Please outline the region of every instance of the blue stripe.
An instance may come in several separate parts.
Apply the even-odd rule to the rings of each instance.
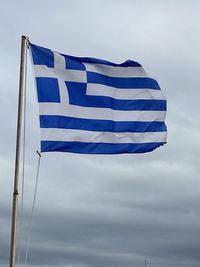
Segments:
[[[135,143],[120,144],[102,143],[94,143],[76,142],[72,142],[52,141],[41,141],[41,152],[50,152],[54,151],[63,152],[68,152],[84,154],[112,154],[133,153],[144,153],[153,151],[155,149],[160,146],[165,144],[165,142],[149,143],[141,143],[143,144]]]
[[[74,60],[68,57],[65,57],[65,59],[66,69],[79,70],[86,70],[86,68],[84,64],[83,63],[76,60]]]
[[[87,107],[109,108],[115,110],[148,110],[155,111],[157,110],[162,111],[166,111],[166,100],[157,100],[153,99],[147,100],[118,100],[110,97],[104,96],[91,96],[86,94],[86,88],[87,84],[85,83],[69,82],[65,82],[68,90],[70,104],[75,105]]]
[[[100,64],[112,66],[119,67],[139,67],[142,65],[137,62],[132,60],[128,60],[122,63],[116,63],[110,62],[106,60],[100,59],[89,57],[75,57],[75,56],[60,54],[63,55],[65,58],[66,62],[73,61],[74,63],[76,62],[83,63]],[[74,69],[74,66],[69,64],[68,68],[70,69],[70,68]],[[67,64],[66,65],[67,67]]]
[[[122,63],[116,63],[110,62],[106,60],[89,57],[78,57],[69,55],[61,54],[62,55],[65,57],[66,63],[67,61],[71,61],[75,62],[73,64],[69,64],[69,69],[74,69],[76,63],[85,63],[101,64],[119,67],[138,67],[142,65],[137,62],[132,60],[128,60]],[[33,59],[33,63],[36,64],[42,65],[46,65],[50,67],[53,67],[54,63],[54,58],[53,53],[50,49],[46,48],[30,43],[31,51],[32,49]],[[44,59],[47,55],[48,56],[48,60],[47,57],[44,63]],[[78,69],[79,69],[80,66],[77,65]]]
[[[146,77],[134,78],[126,78],[112,77],[108,76],[98,73],[87,71],[87,82],[90,83],[101,84],[117,88],[135,89],[146,88],[158,90],[161,90],[157,81],[151,78]]]
[[[34,64],[39,65],[45,65],[52,68],[54,67],[54,56],[53,52],[49,49],[45,48],[32,44],[30,44],[32,54],[33,62]]]
[[[138,133],[149,132],[163,132],[167,130],[164,122],[159,122],[155,121],[151,122],[125,121],[98,120],[92,119],[86,119],[69,117],[54,115],[40,115],[40,127],[43,128],[54,128],[69,129],[86,130],[90,131],[115,132],[134,132]]]
[[[75,68],[80,69],[80,65],[77,63],[84,63],[101,64],[119,67],[138,67],[142,65],[137,62],[132,60],[128,60],[122,63],[116,63],[110,62],[106,60],[89,57],[79,57],[68,55],[62,54],[65,58],[66,62],[69,61],[73,61],[72,65],[70,62],[68,69],[77,69]],[[54,65],[54,57],[53,53],[50,49],[46,48],[30,43],[31,51],[32,49],[33,59],[33,63],[36,64],[42,65],[46,65],[49,67],[53,67]]]
[[[60,101],[60,93],[59,89],[58,80],[55,78],[40,77],[36,77],[37,92],[38,98],[38,102],[55,102],[59,103]]]

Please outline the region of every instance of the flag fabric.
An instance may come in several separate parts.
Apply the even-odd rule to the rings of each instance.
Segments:
[[[104,60],[87,57],[77,57],[66,55],[30,43],[30,49],[34,68],[39,106],[39,113],[41,133],[41,152],[57,151],[90,154],[110,154],[133,153],[142,153],[149,152],[166,143],[167,130],[165,125],[166,105],[166,100],[162,93],[158,83],[154,78],[148,76],[141,65],[134,61],[128,60],[121,64],[117,64]]]

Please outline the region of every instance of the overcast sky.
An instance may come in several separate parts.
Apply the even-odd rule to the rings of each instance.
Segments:
[[[27,1],[1,0],[0,17],[0,32],[1,36],[0,49],[0,86],[1,90],[0,113],[1,128],[0,153],[0,266],[8,267],[9,257],[11,212],[14,168],[19,73],[20,39],[22,34],[28,35],[31,42],[67,54],[102,58],[119,63],[129,59],[140,62],[148,73],[157,79],[168,101],[167,125],[168,129],[168,144],[148,154],[95,156],[61,153],[47,153],[42,155],[40,174],[27,267],[99,267],[103,266],[142,267],[146,258],[147,266],[158,267],[200,267],[200,180],[199,176],[200,162],[200,142],[199,138],[200,124],[199,116],[200,100],[199,82],[200,64],[200,1],[190,0],[63,0],[54,1],[42,0]],[[27,100],[25,194],[22,230],[22,243],[21,260],[23,264],[27,242],[27,233],[33,197],[38,156],[34,153],[39,147],[40,136],[36,98],[31,66],[28,57]]]

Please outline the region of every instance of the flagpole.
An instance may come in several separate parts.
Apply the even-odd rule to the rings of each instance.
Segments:
[[[18,194],[19,174],[20,152],[21,134],[22,122],[22,118],[23,98],[24,94],[25,62],[25,55],[27,47],[28,38],[27,37],[23,35],[21,38],[21,48],[20,67],[19,86],[18,107],[17,129],[16,144],[15,166],[14,181],[13,201],[12,210],[12,219],[11,234],[10,255],[10,267],[14,267],[15,265],[16,243],[16,234],[17,216],[17,212]]]

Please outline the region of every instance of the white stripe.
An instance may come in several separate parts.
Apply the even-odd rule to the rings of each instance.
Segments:
[[[42,77],[57,78],[61,79],[64,81],[85,82],[87,82],[86,71],[75,70],[71,70],[55,68],[48,68],[47,66],[41,65],[34,65],[35,72],[35,76],[38,77]]]
[[[64,55],[63,57],[60,53],[56,52],[53,52],[54,56],[54,68],[59,69],[63,69],[67,68],[65,66],[65,60]]]
[[[126,99],[134,100],[139,99],[161,99],[165,100],[165,98],[162,93],[161,90],[145,89],[122,89],[114,88],[112,87],[99,84],[93,84],[89,83],[88,85],[87,83],[87,90],[86,94],[89,95],[102,96],[106,96],[111,97],[115,99],[125,100]]]
[[[163,121],[165,120],[166,111],[124,111],[114,110],[107,108],[91,108],[72,105],[66,103],[62,104],[58,103],[39,103],[40,115],[56,115],[73,117],[77,118],[94,119],[111,120],[116,121]]]
[[[60,104],[62,105],[68,103],[69,103],[69,96],[67,90],[67,88],[63,80],[62,79],[58,79],[59,90],[60,96]]]
[[[141,143],[158,142],[162,142],[166,141],[166,137],[167,133],[165,132],[159,132],[137,133],[127,132],[123,133],[101,132],[86,131],[82,130],[64,129],[41,128],[41,132],[42,140],[47,141],[71,141],[97,143],[101,142],[102,143]]]
[[[86,70],[88,71],[100,73],[107,76],[116,77],[146,77],[148,76],[142,66],[140,67],[124,67],[112,66],[100,64],[96,64],[84,63],[85,67],[86,65]]]

